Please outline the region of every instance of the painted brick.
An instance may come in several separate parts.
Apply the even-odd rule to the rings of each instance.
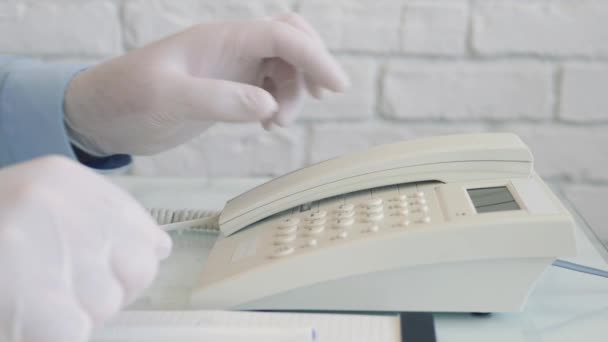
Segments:
[[[548,119],[551,115],[553,100],[552,67],[539,63],[474,63],[470,62],[438,63],[393,62],[388,67],[383,82],[383,90],[381,102],[383,115],[388,118],[405,119],[435,119],[468,120],[478,119],[507,120],[520,118],[533,119]]]
[[[460,55],[465,54],[468,19],[468,4],[464,1],[440,1],[436,2],[420,1],[406,2],[403,11],[401,29],[401,51],[415,54]]]
[[[185,176],[214,177],[277,176],[303,166],[304,158],[305,134],[303,130],[297,128],[285,129],[277,129],[267,133],[257,124],[218,124],[210,129],[198,138],[173,150],[149,157],[136,157],[132,174],[152,176]]]
[[[520,1],[486,0],[476,2],[472,12],[473,38],[473,45],[476,51],[482,54],[502,54],[507,53],[553,55],[608,55],[608,44],[606,22],[608,15],[608,2],[593,0],[540,0]]]
[[[399,51],[399,35],[402,4],[397,1],[380,0],[372,2],[365,0],[337,0],[333,1],[319,0],[306,0],[299,3],[299,12],[304,17],[317,29],[327,44],[329,48],[336,50],[383,52]]]
[[[231,0],[224,1],[208,0],[128,0],[125,6],[125,21],[126,41],[129,47],[138,47],[167,35],[181,30],[192,25],[211,21],[243,19],[251,19],[280,13],[291,9],[291,2],[282,0],[259,0],[253,1]]]
[[[559,114],[562,119],[581,122],[608,120],[608,65],[582,64],[571,64],[564,67],[561,80],[561,99],[559,107]]]
[[[485,132],[487,128],[483,125],[475,124],[454,125],[420,124],[400,125],[384,122],[386,123],[331,123],[315,125],[312,129],[310,143],[310,162],[317,162],[368,148],[377,145],[396,142],[409,139],[439,135]]]
[[[122,48],[120,23],[117,9],[115,4],[109,1],[63,2],[45,2],[10,2],[3,4],[0,8],[0,52],[7,53],[40,56],[67,56],[71,55],[86,56],[110,56],[119,54]]]

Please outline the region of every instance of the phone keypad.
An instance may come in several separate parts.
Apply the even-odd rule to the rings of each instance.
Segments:
[[[270,219],[267,224],[274,226],[273,233],[266,238],[270,242],[269,258],[280,258],[357,239],[371,238],[385,234],[400,234],[413,229],[428,227],[444,220],[432,185],[407,184],[377,188],[356,192],[302,205],[280,214],[281,220]]]

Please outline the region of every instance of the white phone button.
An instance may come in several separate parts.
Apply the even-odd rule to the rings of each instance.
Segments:
[[[373,198],[366,201],[367,206],[377,206],[382,205],[383,202],[381,198]]]
[[[354,209],[354,205],[350,203],[343,203],[345,204],[340,204],[337,208],[338,210],[343,211],[352,211]]]
[[[372,213],[374,214],[369,214],[366,216],[366,220],[369,222],[374,222],[381,221],[384,217],[385,216],[381,213]]]
[[[426,216],[422,218],[417,221],[419,223],[427,223],[431,222],[431,218],[428,216]]]
[[[274,257],[282,257],[290,254],[294,252],[295,250],[295,248],[291,246],[285,245],[281,245],[275,249],[272,255]]]
[[[398,228],[405,228],[409,226],[411,222],[408,220],[404,220],[402,221],[397,223],[393,225],[393,227]]]
[[[398,201],[400,202],[396,202],[390,206],[392,207],[390,208],[407,208],[409,204],[408,203],[407,201]]]
[[[276,237],[275,241],[278,243],[285,243],[290,242],[295,240],[297,235],[295,234],[278,234],[280,235],[276,235]]]
[[[383,206],[381,205],[377,206],[368,206],[366,209],[367,213],[378,213],[383,211]]]
[[[318,234],[324,231],[325,230],[325,226],[323,225],[320,225],[316,226],[306,226],[304,229],[309,233],[314,234]]]
[[[320,219],[325,218],[327,214],[326,211],[320,210],[321,211],[316,211],[312,212],[307,215],[307,218],[315,220],[316,219]]]
[[[425,213],[429,211],[429,207],[425,205],[422,206],[414,209],[414,211],[419,212],[425,212]]]
[[[303,247],[313,247],[317,245],[318,243],[319,242],[315,239],[307,239],[302,246]]]
[[[336,235],[331,238],[334,239],[344,239],[348,237],[348,232],[346,231],[341,231],[336,234]]]
[[[402,202],[407,200],[407,195],[403,194],[396,196],[392,198],[392,201],[397,202]]]
[[[353,217],[354,215],[354,211],[338,211],[335,216],[337,219],[341,219]]]
[[[372,224],[362,230],[362,233],[374,233],[379,231],[379,226],[376,224]]]
[[[421,191],[418,191],[414,193],[414,196],[418,198],[422,198],[425,197],[425,193]]]
[[[392,211],[391,216],[406,216],[410,213],[408,209],[399,209]]]
[[[283,233],[290,233],[295,232],[298,228],[298,226],[296,225],[291,225],[287,226],[279,225],[278,228],[279,231]]]
[[[321,218],[319,219],[314,219],[307,222],[306,225],[307,227],[314,226],[320,226],[325,225],[326,221],[326,219],[325,218]]]
[[[338,219],[334,221],[334,225],[337,227],[341,227],[339,228],[350,226],[354,224],[354,219],[352,218],[345,218],[343,219]]]
[[[425,198],[419,198],[414,201],[417,204],[426,204],[427,202]]]
[[[281,220],[280,226],[285,227],[290,226],[294,226],[299,224],[300,223],[300,219],[296,217],[291,217],[293,218],[288,218],[282,221]]]

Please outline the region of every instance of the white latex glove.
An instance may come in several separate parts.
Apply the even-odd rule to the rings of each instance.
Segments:
[[[156,225],[142,208],[125,193],[95,173],[69,160],[58,157],[45,158],[0,170],[0,342],[87,342],[92,327],[115,313],[150,283],[156,274],[159,260],[170,254],[171,240]]]
[[[200,134],[214,122],[262,121],[267,128],[271,121],[283,126],[295,118],[307,89],[315,97],[320,97],[322,90],[343,91],[348,85],[348,77],[326,49],[318,35],[300,16],[289,13],[270,19],[213,23],[199,25],[87,70],[76,76],[69,86],[65,100],[66,122],[74,142],[93,154],[104,155],[119,153],[138,154],[153,154],[181,144]]]

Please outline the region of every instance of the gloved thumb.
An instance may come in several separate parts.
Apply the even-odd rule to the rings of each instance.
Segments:
[[[269,92],[261,88],[247,84],[223,80],[187,76],[177,82],[179,83],[172,87],[168,85],[169,98],[165,101],[167,112],[174,113],[186,119],[207,121],[207,120],[231,122],[256,121],[264,120],[272,117],[277,113],[279,106],[277,102]]]

